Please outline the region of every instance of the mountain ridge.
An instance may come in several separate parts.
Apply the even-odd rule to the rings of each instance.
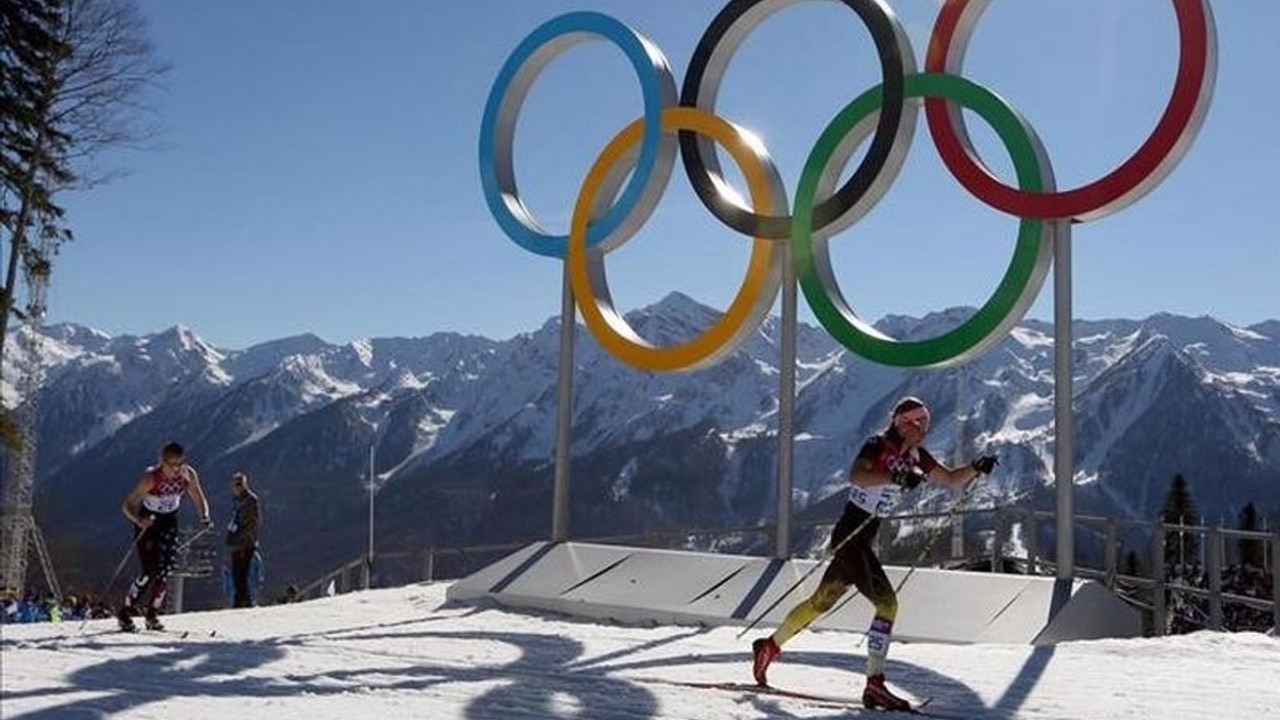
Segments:
[[[147,336],[113,336],[70,323],[46,328],[42,347],[50,371],[42,391],[37,512],[60,562],[88,580],[97,576],[104,558],[87,545],[115,546],[122,532],[118,498],[168,437],[185,443],[209,490],[216,516],[230,504],[224,478],[237,469],[250,473],[268,511],[263,545],[292,578],[308,578],[360,553],[371,445],[374,449],[380,551],[533,538],[547,533],[553,468],[559,319],[554,316],[540,327],[504,341],[451,332],[417,338],[368,338],[335,345],[307,332],[233,351],[215,348],[181,325]],[[1247,499],[1269,514],[1280,499],[1280,321],[1265,321],[1243,329],[1216,320],[1159,313],[1142,320],[1075,321],[1077,486],[1081,506],[1145,519],[1157,510],[1173,472],[1185,472],[1204,512],[1231,519]],[[571,532],[579,536],[757,523],[771,517],[776,487],[778,320],[774,316],[719,365],[692,373],[652,374],[628,368],[603,351],[581,325],[575,333]],[[978,502],[1045,503],[1052,483],[1052,325],[1029,319],[987,353],[957,369],[914,371],[875,365],[851,355],[815,326],[798,327],[795,475],[796,512],[815,512],[823,498],[838,498],[850,458],[864,438],[884,427],[892,402],[908,393],[926,398],[935,413],[928,446],[948,462],[997,451],[1002,469],[979,493]],[[627,315],[637,329],[665,342],[687,338],[718,313],[684,295],[673,294]],[[938,333],[964,320],[973,309],[951,308],[919,319],[893,315],[876,326],[899,337]]]

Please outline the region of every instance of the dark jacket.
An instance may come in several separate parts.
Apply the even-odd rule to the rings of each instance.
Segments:
[[[250,491],[246,491],[242,496],[235,498],[232,518],[227,528],[226,544],[234,549],[243,550],[251,549],[256,546],[261,517],[258,497]]]

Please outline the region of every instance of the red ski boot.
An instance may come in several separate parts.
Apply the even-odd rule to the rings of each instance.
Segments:
[[[780,646],[771,637],[757,639],[752,643],[753,657],[753,674],[757,685],[765,688],[768,684],[766,674],[768,666],[781,654]]]
[[[897,711],[908,712],[913,709],[908,701],[895,695],[887,689],[883,673],[875,675],[868,676],[862,699],[864,707],[868,709],[874,709],[878,708],[890,711]]]

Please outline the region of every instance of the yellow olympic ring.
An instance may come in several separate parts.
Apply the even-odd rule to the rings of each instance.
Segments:
[[[585,177],[575,207],[568,240],[568,264],[573,294],[587,327],[606,350],[630,365],[649,371],[693,370],[711,365],[738,346],[741,336],[755,331],[759,321],[774,303],[781,284],[786,244],[754,237],[748,269],[743,282],[727,311],[704,332],[684,343],[660,348],[640,337],[614,305],[607,283],[603,254],[612,248],[586,246],[587,227],[601,207],[606,209],[613,196],[626,173],[616,171],[624,163],[636,163],[636,147],[644,135],[645,121],[642,117],[626,127],[608,143]],[[786,200],[779,175],[759,144],[748,132],[709,112],[689,107],[673,107],[662,110],[661,127],[663,134],[686,130],[711,138],[723,146],[738,165],[746,179],[755,213],[776,215],[786,214]]]

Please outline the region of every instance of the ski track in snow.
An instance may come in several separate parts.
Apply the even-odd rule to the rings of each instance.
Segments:
[[[688,720],[840,718],[869,714],[796,699],[739,691],[682,687],[672,682],[750,682],[749,639],[736,637],[739,628],[629,627],[481,606],[447,605],[443,583],[359,593],[294,605],[169,616],[168,628],[191,635],[109,632],[113,621],[92,621],[81,634],[77,622],[2,627],[3,717],[7,720],[69,720],[89,717],[219,719],[226,717],[317,720],[360,717],[486,720],[532,718],[599,720]],[[1171,638],[1077,642],[1055,646],[894,644],[888,672],[891,687],[910,699],[935,698],[925,711],[943,717],[973,720],[1280,719],[1280,640],[1256,634],[1201,633]],[[854,699],[859,696],[866,662],[857,632],[809,631],[792,640],[770,672],[770,680],[781,688]]]

